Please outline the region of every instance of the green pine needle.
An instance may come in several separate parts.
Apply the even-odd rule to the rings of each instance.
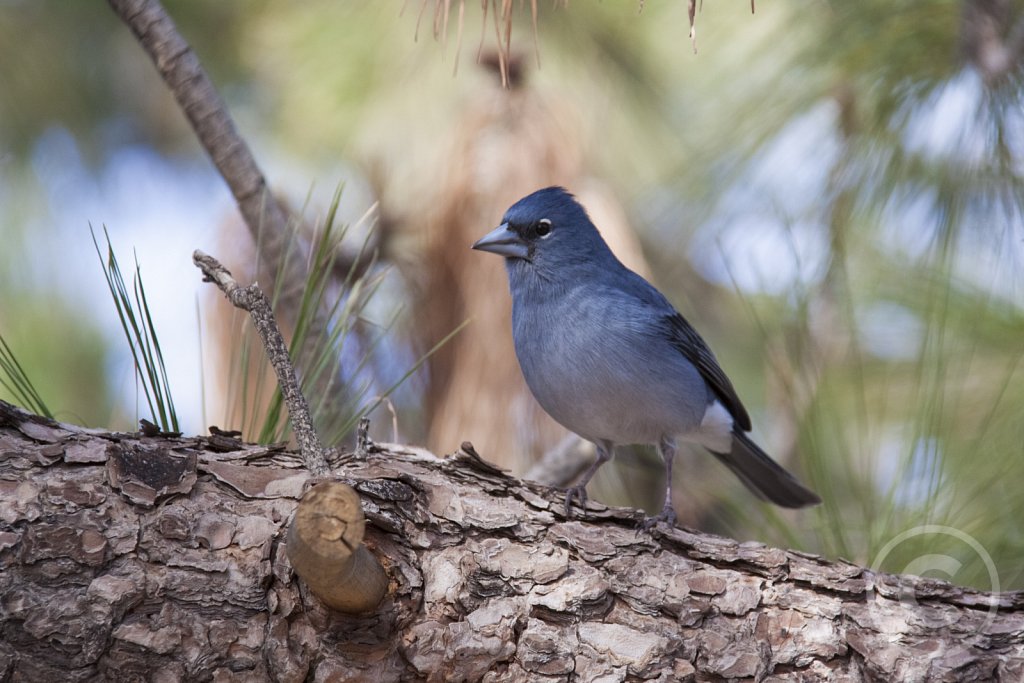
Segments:
[[[0,384],[21,406],[34,413],[53,419],[53,415],[33,384],[4,338],[0,334]]]
[[[137,378],[142,388],[152,421],[167,433],[180,431],[162,353],[143,285],[140,266],[137,258],[132,290],[128,289],[105,226],[104,233],[107,244],[107,256],[105,260],[94,231],[90,225],[91,235],[127,342],[133,359]]]

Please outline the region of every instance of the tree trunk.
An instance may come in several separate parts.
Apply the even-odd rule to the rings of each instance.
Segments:
[[[504,475],[465,450],[447,460],[399,445],[372,449],[366,457],[334,456],[331,475],[359,490],[368,522],[366,545],[383,563],[390,580],[388,595],[373,613],[353,617],[327,610],[295,579],[283,547],[288,519],[312,479],[296,454],[219,437],[171,438],[109,433],[53,423],[0,404],[0,681],[160,680],[387,681],[800,680],[1020,680],[1024,674],[1024,595],[983,593],[938,581],[876,574],[848,563],[677,529],[638,530],[639,512],[592,505],[583,519],[564,519],[560,494]]]

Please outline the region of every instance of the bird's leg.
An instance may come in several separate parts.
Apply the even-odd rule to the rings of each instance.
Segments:
[[[665,462],[666,480],[666,489],[664,505],[661,514],[646,520],[644,524],[644,528],[651,528],[664,520],[670,526],[675,526],[676,514],[672,502],[672,470],[673,462],[676,451],[676,443],[671,437],[662,437],[658,445],[659,450]]]
[[[565,514],[567,518],[571,518],[571,505],[574,497],[580,506],[584,508],[587,500],[586,486],[599,468],[612,457],[613,449],[613,443],[605,441],[595,442],[597,454],[596,460],[593,462],[577,485],[566,490],[565,507]]]

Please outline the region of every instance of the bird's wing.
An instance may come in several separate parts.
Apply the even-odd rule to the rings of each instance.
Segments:
[[[667,334],[670,342],[689,361],[694,365],[722,403],[732,416],[736,426],[746,432],[751,430],[750,417],[718,362],[711,350],[693,327],[652,284],[624,266],[615,273],[619,277],[615,284],[616,288],[608,293],[614,295],[624,295],[640,302],[651,315],[650,319],[658,321],[653,328],[656,334]]]
[[[674,311],[663,318],[664,322],[672,343],[699,371],[704,380],[708,383],[718,398],[732,415],[737,426],[744,431],[750,431],[752,427],[750,417],[735,391],[730,381],[719,365],[717,359],[697,332],[678,312]]]

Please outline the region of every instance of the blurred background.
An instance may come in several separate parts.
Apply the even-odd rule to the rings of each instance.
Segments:
[[[511,347],[507,285],[501,259],[468,250],[520,195],[558,183],[577,193],[621,259],[657,284],[710,343],[753,416],[755,439],[824,497],[822,507],[793,514],[762,505],[705,453],[685,452],[675,472],[682,525],[993,589],[1024,588],[1024,96],[1024,3],[1014,0],[811,2],[709,4],[696,15],[696,54],[682,0],[560,3],[482,2],[437,1],[292,3],[281,0],[165,0],[166,8],[209,71],[274,190],[296,217],[296,243],[312,267],[304,299],[279,311],[292,338],[305,329],[300,311],[326,311],[303,372],[319,425],[331,443],[350,443],[355,416],[370,408],[374,438],[425,444],[440,455],[470,439],[485,458],[519,474],[576,444],[542,413],[525,390]],[[105,1],[0,0],[0,334],[49,408],[60,420],[129,431],[151,415],[105,279],[105,228],[130,288],[138,265],[182,431],[202,434],[211,423],[265,441],[287,436],[259,350],[244,319],[225,305],[190,262],[198,247],[276,292],[227,190],[152,64]],[[659,510],[662,464],[649,448],[623,448],[589,486],[592,499]],[[926,567],[922,556],[950,558]]]

